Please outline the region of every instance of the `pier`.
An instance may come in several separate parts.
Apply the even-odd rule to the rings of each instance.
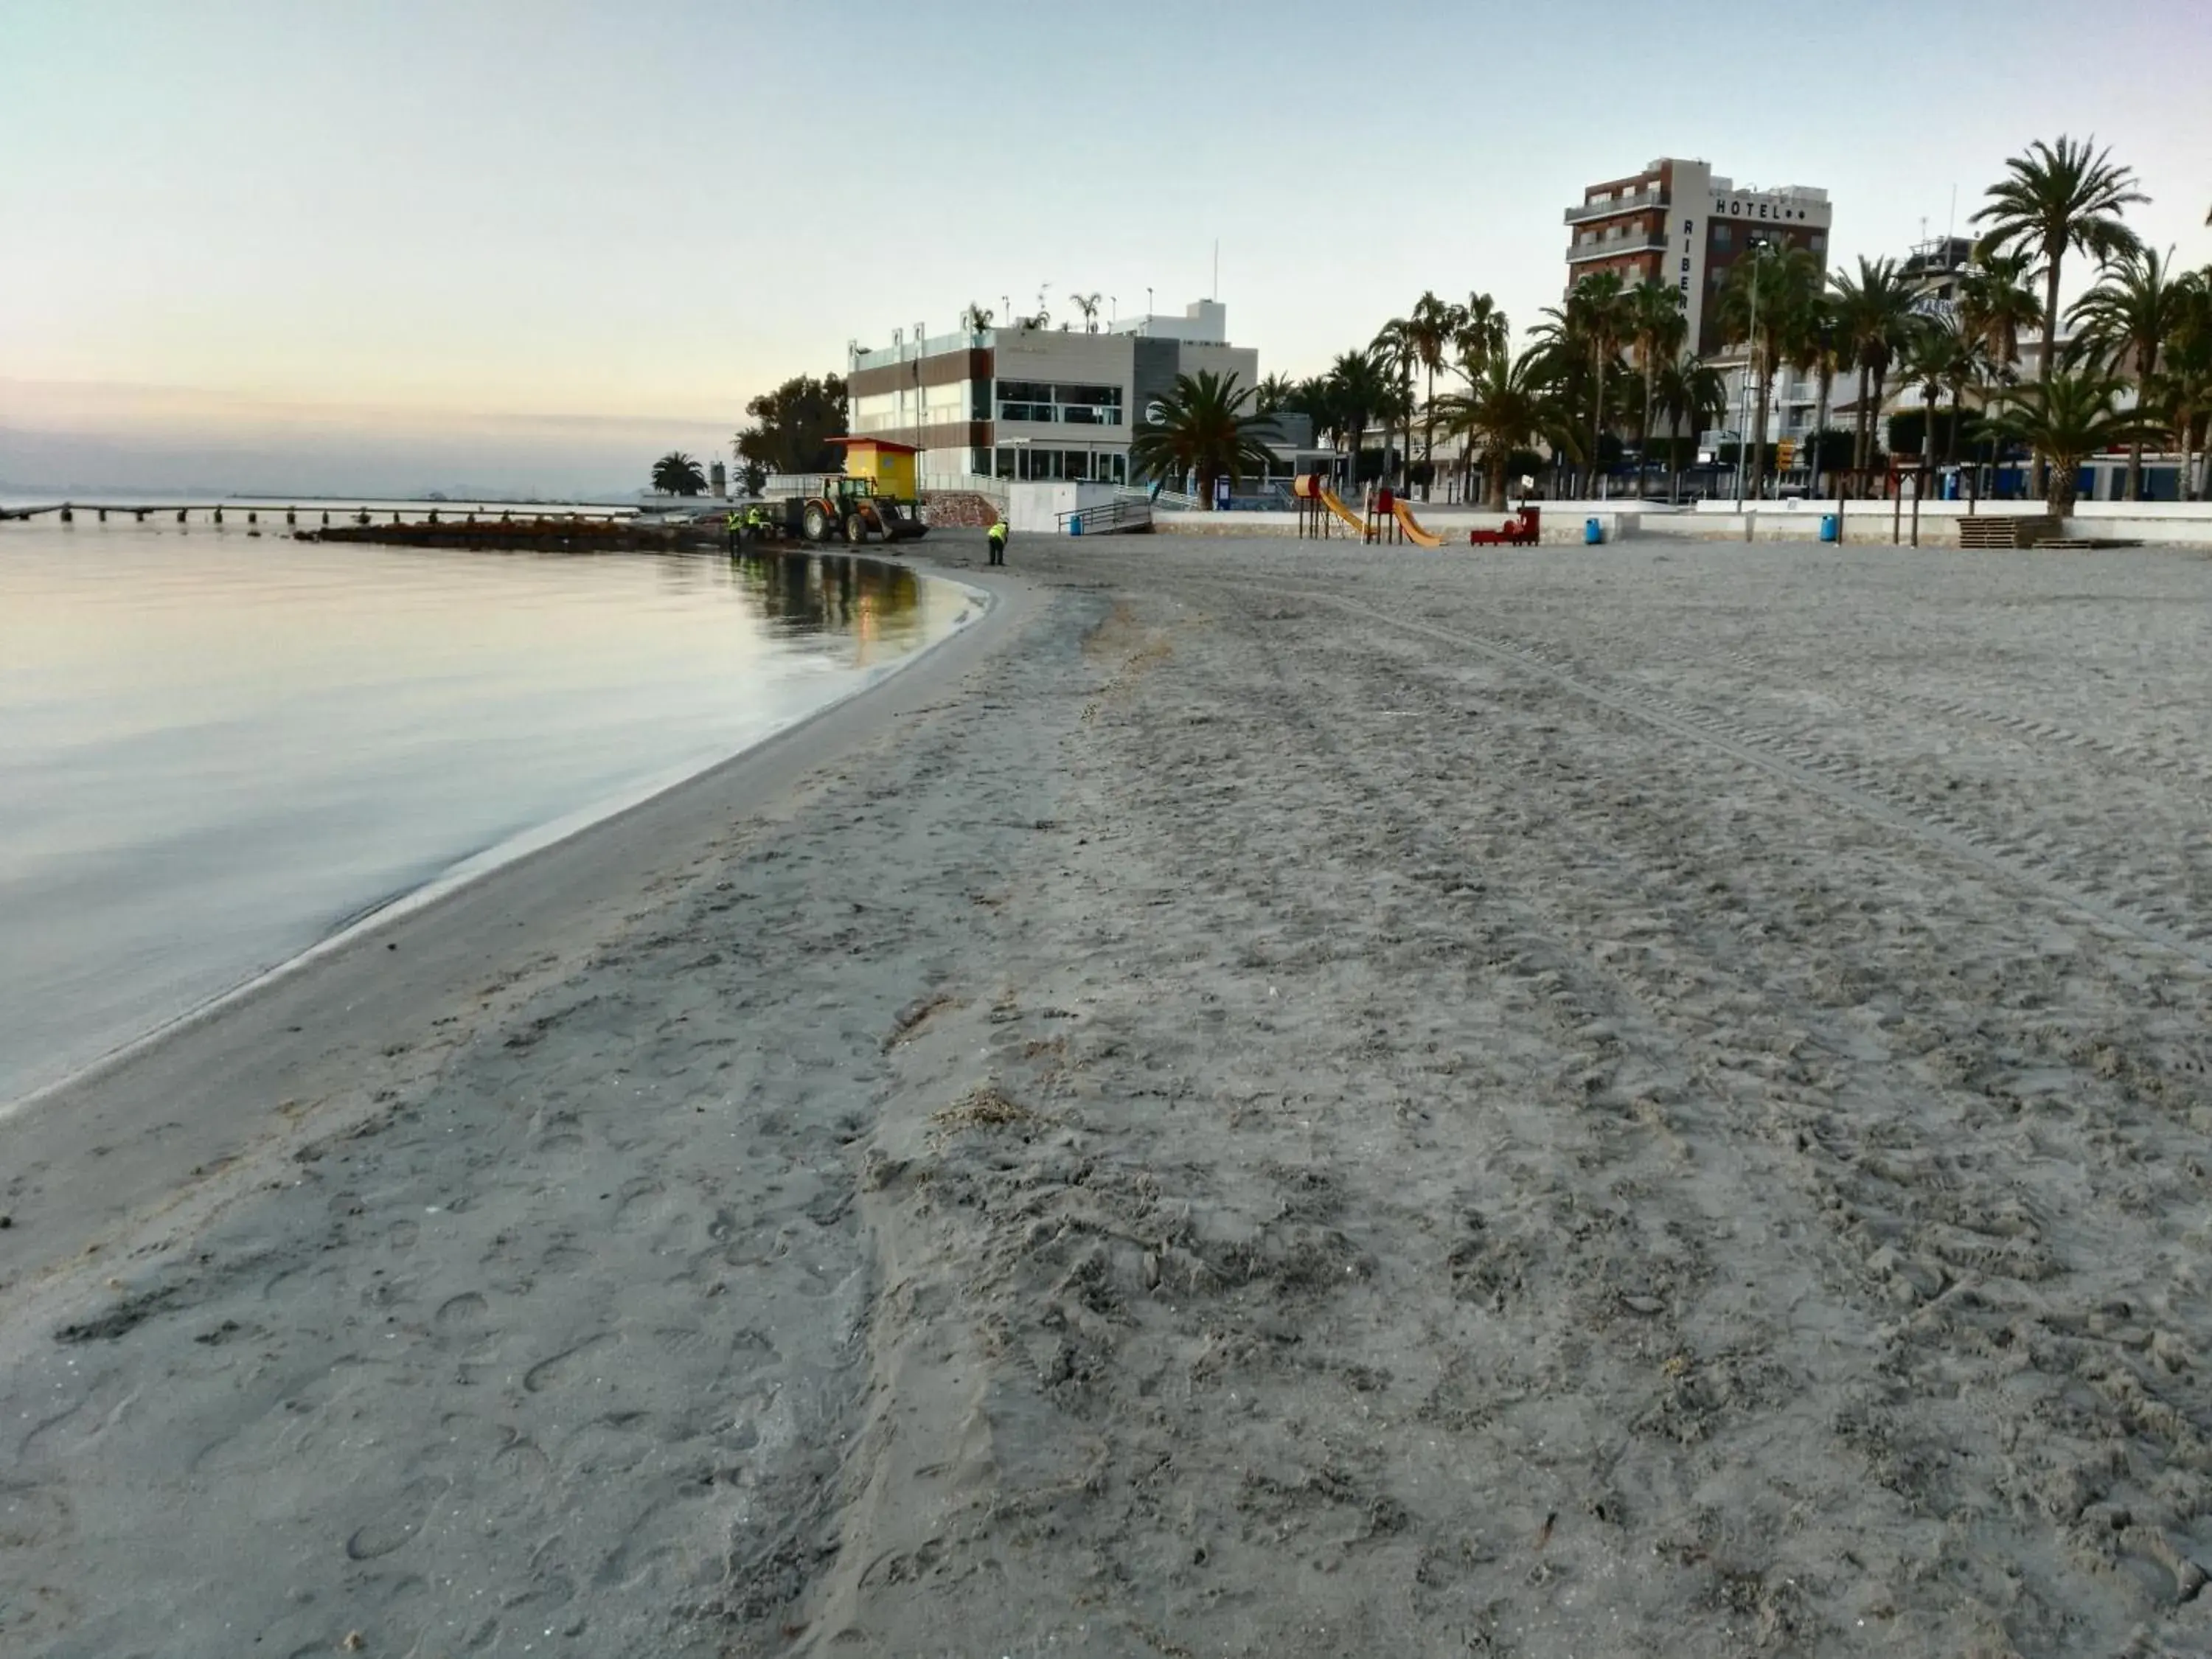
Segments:
[[[319,502],[313,505],[225,502],[126,503],[64,501],[27,507],[0,507],[0,521],[56,515],[63,524],[74,523],[78,514],[93,514],[100,523],[108,522],[111,514],[137,522],[172,519],[178,524],[189,524],[196,517],[215,526],[225,526],[227,513],[257,528],[264,514],[273,522],[281,512],[283,525],[295,527],[305,521],[318,527],[331,526],[334,514],[341,522],[365,527],[388,516],[392,525],[405,524],[410,510],[419,513],[426,504],[411,504],[403,508],[362,504],[349,509]],[[613,525],[636,517],[639,509],[529,505],[526,516],[532,520],[551,519]],[[428,507],[428,522],[440,524],[442,515],[473,524],[479,517],[507,519],[514,515],[514,503],[446,503]]]

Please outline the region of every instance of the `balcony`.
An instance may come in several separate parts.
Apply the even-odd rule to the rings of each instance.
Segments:
[[[1616,238],[1602,238],[1595,241],[1571,243],[1565,257],[1570,265],[1595,260],[1666,251],[1668,245],[1664,231],[1648,231]]]
[[[1571,225],[1646,208],[1668,205],[1665,191],[1655,186],[1635,194],[1601,203],[1587,203],[1565,210],[1563,222]]]

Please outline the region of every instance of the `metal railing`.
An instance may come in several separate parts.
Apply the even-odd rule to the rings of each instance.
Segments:
[[[1599,258],[1657,251],[1664,252],[1669,245],[1664,231],[1651,231],[1636,235],[1571,244],[1565,256],[1568,263],[1572,264]]]
[[[1002,507],[1007,503],[1009,480],[986,474],[960,473],[924,474],[918,481],[918,488],[927,491],[970,493],[982,496]]]
[[[1146,500],[1119,496],[1109,501],[1055,514],[1057,532],[1067,535],[1088,535],[1130,532],[1151,530],[1152,524],[1152,503]]]
[[[1666,192],[1658,187],[1651,187],[1631,196],[1617,198],[1602,203],[1589,203],[1565,210],[1563,223],[1574,224],[1641,208],[1667,205]]]

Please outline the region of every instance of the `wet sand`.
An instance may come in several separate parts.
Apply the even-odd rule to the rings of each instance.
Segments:
[[[781,744],[775,769],[709,781],[439,907],[108,1080],[78,1116],[0,1122],[0,1650],[38,1654],[2191,1654],[2212,1649],[2212,1398],[2205,1381],[2212,1122],[2204,1016],[2212,958],[2211,565],[2166,552],[1974,555],[1658,544],[1438,555],[1161,539],[1015,547],[1006,604],[984,629]]]

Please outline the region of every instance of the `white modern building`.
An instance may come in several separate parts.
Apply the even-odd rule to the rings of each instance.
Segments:
[[[965,333],[901,338],[884,349],[850,351],[848,374],[850,430],[916,447],[920,482],[924,488],[953,488],[980,476],[999,480],[1129,483],[1128,449],[1136,426],[1180,374],[1235,374],[1241,388],[1257,386],[1257,351],[1228,344],[1224,307],[1214,300],[1193,302],[1181,316],[1147,316],[1122,320],[1103,329],[1039,328],[1021,323]]]

